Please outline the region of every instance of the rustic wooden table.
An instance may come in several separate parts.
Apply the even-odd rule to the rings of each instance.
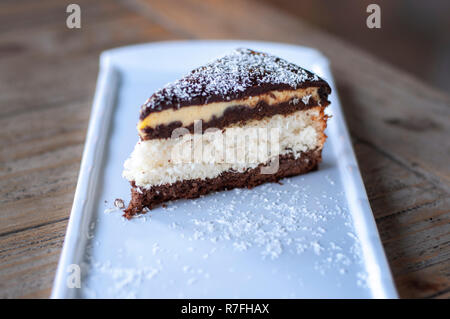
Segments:
[[[400,296],[405,297],[450,298],[450,97],[429,87],[418,80],[337,39],[317,30],[273,6],[255,1],[231,0],[169,0],[76,1],[82,8],[82,29],[69,29],[65,27],[67,1],[55,0],[36,1],[25,0],[20,2],[10,1],[0,3],[0,268],[0,297],[48,297],[63,242],[75,189],[97,75],[99,53],[106,49],[136,43],[177,39],[218,38],[249,39],[294,43],[317,48],[329,57],[370,201]]]

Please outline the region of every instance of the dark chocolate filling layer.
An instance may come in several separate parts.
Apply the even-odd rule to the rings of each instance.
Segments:
[[[296,159],[291,155],[284,155],[279,157],[279,168],[275,174],[261,174],[261,168],[266,164],[261,164],[257,167],[246,171],[242,173],[231,171],[224,172],[216,178],[212,178],[178,181],[172,184],[166,184],[152,187],[149,189],[138,187],[132,181],[132,198],[124,214],[125,218],[130,218],[139,213],[142,213],[144,208],[151,209],[162,203],[172,200],[195,198],[209,193],[226,189],[241,188],[251,188],[267,182],[276,182],[282,178],[306,173],[316,169],[321,161],[321,149],[302,153],[300,157]]]
[[[214,117],[209,121],[201,123],[201,133],[210,128],[215,128],[222,129],[233,124],[239,123],[243,124],[250,120],[260,120],[266,117],[270,117],[279,114],[291,114],[297,111],[304,110],[318,106],[319,102],[312,98],[310,98],[307,105],[300,99],[292,99],[290,101],[281,103],[276,105],[270,105],[263,101],[259,102],[253,109],[247,106],[238,105],[227,108],[222,116],[218,117]],[[148,127],[143,129],[144,135],[143,140],[160,139],[172,137],[172,133],[175,129],[183,127],[181,121],[176,121],[168,124],[164,124],[154,127]],[[184,127],[192,134],[194,133],[194,122],[188,126]],[[326,107],[329,103],[329,101],[325,99],[320,102],[322,107]]]

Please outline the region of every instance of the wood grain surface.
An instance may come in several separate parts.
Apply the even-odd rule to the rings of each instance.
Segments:
[[[100,1],[76,0],[82,10],[82,29],[70,29],[65,27],[66,7],[71,1],[52,0],[1,1],[0,9],[0,298],[45,298],[49,296],[72,204],[95,86],[100,52],[114,47],[137,43],[178,39],[221,39],[226,38],[276,41],[312,46],[322,51],[330,60],[368,194],[382,240],[400,296],[408,298],[450,298],[450,97],[430,87],[409,75],[338,39],[316,29],[267,2],[236,0],[145,0]]]

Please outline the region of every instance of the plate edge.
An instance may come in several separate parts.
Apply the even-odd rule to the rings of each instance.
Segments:
[[[104,51],[100,56],[99,71],[97,79],[95,94],[93,101],[83,153],[73,202],[65,237],[54,280],[50,297],[53,299],[74,297],[76,288],[68,288],[66,283],[68,268],[72,262],[81,261],[78,256],[80,248],[87,238],[87,233],[82,232],[83,229],[90,220],[83,212],[90,203],[88,194],[90,189],[95,188],[96,179],[98,178],[99,168],[95,164],[94,158],[103,155],[105,142],[103,133],[109,128],[111,115],[120,78],[120,73],[114,66],[108,51]],[[88,197],[87,201],[82,199]]]
[[[253,45],[271,45],[295,49],[308,49],[318,54],[327,64],[327,71],[329,78],[335,88],[334,81],[329,65],[329,61],[322,52],[314,48],[300,46],[292,44],[258,41],[232,40],[184,40],[180,41],[165,41],[139,44],[112,49],[102,52],[100,56],[100,66],[95,96],[91,113],[85,145],[74,199],[61,255],[59,261],[52,291],[51,298],[66,298],[70,295],[64,283],[66,276],[65,270],[70,261],[76,260],[76,250],[80,245],[81,231],[83,220],[83,211],[86,203],[80,204],[82,193],[94,186],[95,173],[91,169],[88,174],[82,174],[89,165],[93,166],[92,154],[96,151],[95,147],[100,140],[93,138],[97,131],[108,128],[111,121],[96,121],[102,112],[113,110],[112,99],[107,98],[115,94],[119,80],[119,71],[114,67],[113,57],[124,50],[130,50],[140,47],[170,45],[185,43],[247,43]],[[339,112],[340,123],[338,129],[345,138],[344,147],[348,150],[347,159],[356,168],[351,176],[353,187],[358,189],[359,210],[363,212],[362,216],[365,227],[371,230],[365,239],[360,238],[360,242],[365,240],[367,244],[376,250],[377,259],[381,264],[381,268],[385,271],[382,284],[385,295],[377,298],[398,298],[393,279],[376,225],[356,158],[353,147],[350,142],[350,137],[337,92],[335,89],[336,108]],[[104,142],[101,149],[104,150]],[[356,214],[352,213],[352,217]]]

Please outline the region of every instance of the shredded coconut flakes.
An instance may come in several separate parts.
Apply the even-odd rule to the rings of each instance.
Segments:
[[[292,63],[272,55],[243,48],[239,48],[228,54],[192,71],[181,79],[168,84],[150,97],[142,107],[142,111],[148,109],[157,111],[162,110],[164,105],[170,105],[178,109],[183,104],[197,98],[206,98],[205,104],[211,99],[220,98],[224,100],[234,99],[250,89],[260,86],[267,85],[296,89],[308,83],[324,81],[316,75]]]

